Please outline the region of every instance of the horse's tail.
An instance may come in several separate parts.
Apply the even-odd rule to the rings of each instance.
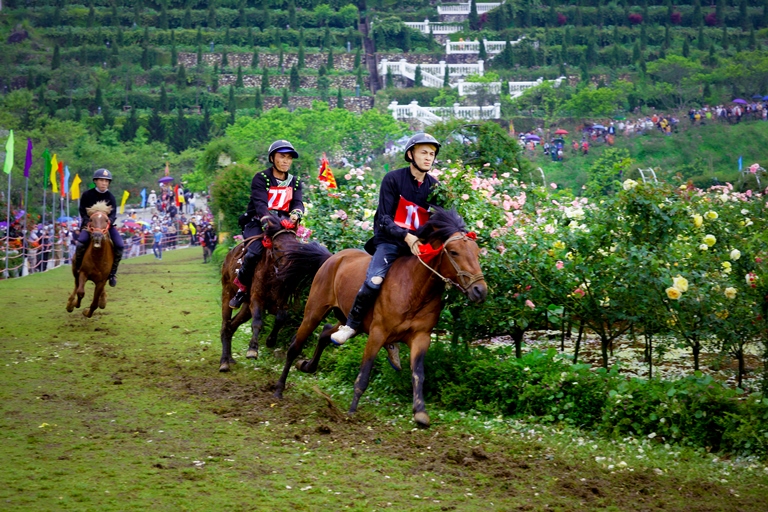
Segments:
[[[304,289],[310,285],[315,275],[326,260],[330,258],[331,254],[326,247],[316,242],[309,243],[298,243],[286,249],[276,252],[276,266],[277,270],[276,277],[282,290],[282,296],[287,300],[294,299],[298,297]]]

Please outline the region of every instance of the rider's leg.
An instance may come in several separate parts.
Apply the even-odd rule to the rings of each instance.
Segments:
[[[113,244],[114,259],[111,271],[109,277],[109,284],[112,288],[117,285],[116,275],[118,267],[123,255],[124,249],[124,243],[122,238],[115,228],[113,226],[109,228],[109,234]]]
[[[242,257],[241,265],[237,272],[234,283],[239,289],[233,298],[229,301],[229,306],[234,309],[239,307],[245,300],[248,296],[249,290],[256,265],[260,259],[264,249],[261,240],[254,240],[248,247],[245,253]]]
[[[399,255],[400,250],[397,245],[384,243],[377,246],[368,268],[365,281],[359,290],[348,316],[346,324],[339,327],[337,331],[331,335],[331,341],[337,345],[343,344],[358,332],[369,309],[375,302],[386,274],[394,261]]]

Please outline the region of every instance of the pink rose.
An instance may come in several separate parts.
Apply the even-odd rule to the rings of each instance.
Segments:
[[[533,309],[535,309],[535,307],[534,303],[530,300],[526,300],[525,305],[530,308]]]
[[[559,271],[560,270],[564,268],[564,264],[563,261],[558,260],[556,263],[556,267]]]

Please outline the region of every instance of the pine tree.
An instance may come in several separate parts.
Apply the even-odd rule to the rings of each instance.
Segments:
[[[251,68],[255,70],[258,68],[259,64],[259,53],[258,49],[254,49],[251,66]]]
[[[345,108],[344,102],[341,90],[339,86],[337,93],[337,100],[336,107],[341,109]]]
[[[717,64],[717,60],[714,43],[711,43],[709,48],[709,52],[708,56],[707,61],[710,66],[714,66]]]
[[[446,63],[445,70],[443,80],[443,88],[449,88],[450,86],[450,70],[448,65]]]
[[[231,45],[231,39],[229,27],[227,26],[225,30],[224,43],[227,46]]]
[[[185,68],[183,64],[178,67],[176,79],[176,84],[179,89],[184,89],[187,85],[187,80]]]
[[[177,50],[175,44],[171,46],[171,67],[176,67],[178,63],[178,55]]]
[[[481,39],[479,42],[479,52],[478,59],[487,62],[487,52],[485,44],[485,39]]]
[[[281,44],[278,54],[278,69],[280,70],[280,74],[283,74],[284,66],[284,55],[282,46]]]
[[[248,25],[245,10],[245,4],[246,4],[245,0],[240,0],[238,3],[238,27],[245,27]]]
[[[235,116],[237,108],[235,95],[234,92],[234,86],[230,86],[228,99],[227,110],[230,114],[229,119],[229,124],[234,124],[235,120]]]
[[[662,48],[667,49],[669,49],[671,45],[671,38],[670,27],[668,23],[665,27],[664,42],[663,40]]]
[[[325,64],[321,64],[318,70],[318,76],[321,77],[326,75],[327,74],[327,70],[326,69]]]
[[[753,51],[757,49],[757,44],[755,32],[753,25],[750,29],[749,37],[748,42],[748,47]]]
[[[356,73],[356,85],[360,87],[362,89],[364,86],[363,70],[362,66],[358,66]]]
[[[157,23],[158,27],[163,30],[168,30],[168,14],[165,2],[160,2],[160,12]]]
[[[684,39],[682,50],[682,55],[687,59],[690,55],[690,48],[689,44],[688,39],[686,36]]]
[[[237,72],[235,87],[240,88],[244,88],[243,74],[242,69],[240,65],[238,65]]]
[[[203,54],[201,45],[198,45],[197,50],[197,64],[198,68],[202,67],[204,64]]]
[[[191,16],[191,8],[188,4],[184,12],[182,23],[182,27],[185,29],[190,29],[192,25]]]
[[[111,108],[107,101],[102,107],[102,120],[104,128],[111,128],[114,124],[115,118],[114,113]]]
[[[169,102],[164,82],[161,86],[159,101],[159,108],[161,112],[166,113],[169,111]]]
[[[331,33],[329,27],[326,25],[324,34],[323,39],[321,50],[332,47],[332,42]]]
[[[207,24],[208,28],[212,29],[216,29],[216,12],[215,1],[209,1],[207,20]]]
[[[300,87],[300,78],[298,69],[295,64],[291,67],[290,74],[290,91],[294,93],[297,92]]]
[[[297,58],[297,67],[302,70],[305,66],[305,53],[303,41],[302,40],[299,44]]]
[[[210,130],[212,125],[210,117],[211,116],[210,109],[209,105],[206,103],[203,110],[203,117],[202,121],[198,124],[197,137],[198,141],[202,143],[206,143],[210,138]]]
[[[414,78],[414,87],[422,87],[423,85],[422,80],[422,72],[420,64],[417,64],[415,71]]]
[[[727,26],[723,25],[722,29],[721,44],[723,50],[728,50],[729,46],[727,27]]]
[[[716,5],[715,14],[717,21],[721,23],[725,21],[725,4],[726,0],[716,0]]]
[[[265,94],[269,91],[270,86],[269,81],[269,74],[268,67],[264,66],[262,75],[261,88],[261,92]]]
[[[187,148],[189,143],[188,124],[183,112],[183,109],[178,108],[178,114],[174,124],[173,130],[170,133],[168,142],[171,149],[177,153],[181,153]]]
[[[202,45],[202,34],[201,29],[202,28],[198,27],[196,35],[195,42],[198,45]]]
[[[258,88],[255,94],[254,102],[254,106],[257,112],[257,113],[263,110],[263,102],[261,92]]]
[[[568,76],[567,75],[567,72],[565,66],[563,62],[560,62],[559,67],[559,76],[564,77]]]
[[[327,69],[329,70],[334,70],[334,66],[333,49],[329,47],[329,51],[327,59]]]
[[[94,26],[95,22],[95,11],[93,1],[92,1],[90,2],[89,3],[89,9],[87,17],[86,25],[88,28],[92,28]]]
[[[289,97],[288,90],[285,88],[282,89],[281,105],[282,107],[289,108]]]
[[[296,10],[295,4],[293,0],[289,1],[288,10],[288,22],[291,27],[297,27]]]
[[[703,24],[700,24],[697,39],[697,47],[700,51],[704,51],[706,48],[706,43],[704,37],[704,33]]]
[[[127,142],[132,141],[136,137],[136,133],[138,129],[139,125],[137,117],[137,110],[133,107],[129,116],[122,128],[120,134],[120,138],[123,142]]]
[[[746,31],[751,25],[750,20],[748,16],[747,9],[747,0],[740,0],[739,5],[739,15],[738,22],[743,31]]]
[[[385,81],[385,88],[390,89],[394,87],[394,79],[392,71],[389,67],[387,70]]]
[[[109,62],[111,68],[116,68],[120,65],[119,46],[116,42],[111,46]]]
[[[267,2],[264,2],[264,8],[261,15],[262,23],[262,30],[265,30],[271,26],[270,10]]]
[[[141,61],[141,65],[142,69],[147,70],[150,68],[149,54],[149,50],[145,44],[142,48]]]
[[[693,11],[691,21],[691,26],[695,27],[700,25],[703,21],[703,17],[701,9],[701,5],[700,0],[694,0],[693,7]]]
[[[632,61],[633,63],[637,63],[640,58],[640,48],[638,42],[636,41],[632,49]]]
[[[411,33],[410,29],[406,27],[403,31],[402,46],[403,52],[408,53],[411,51]]]
[[[319,92],[322,101],[328,101],[328,94],[330,83],[330,79],[325,75],[318,77],[317,84],[317,88]]]
[[[353,66],[355,68],[359,67],[361,64],[361,49],[358,47],[356,51]]]
[[[471,0],[470,5],[470,10],[468,18],[469,26],[470,30],[480,30],[480,23],[478,14],[477,9],[476,0]]]
[[[222,70],[229,65],[228,60],[227,52],[224,48],[222,52],[221,64],[221,68]]]
[[[58,44],[57,43],[54,47],[52,60],[51,61],[51,69],[54,70],[58,69],[60,67],[61,63],[60,53],[60,49]]]
[[[646,25],[644,22],[641,26],[640,31],[640,40],[641,50],[645,51],[647,47],[647,41],[648,39],[647,34]]]

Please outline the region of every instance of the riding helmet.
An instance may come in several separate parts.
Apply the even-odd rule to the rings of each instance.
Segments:
[[[109,170],[102,168],[97,170],[96,170],[93,175],[93,180],[100,179],[106,179],[111,181],[113,179],[112,174]]]
[[[273,157],[274,153],[278,152],[283,153],[289,153],[294,159],[298,159],[299,155],[292,144],[286,140],[277,140],[270,145],[268,152],[268,159],[271,164],[273,161]]]
[[[404,151],[404,155],[405,161],[410,163],[413,159],[408,155],[408,151],[412,149],[415,145],[422,144],[430,144],[435,146],[435,158],[438,155],[441,145],[433,135],[426,133],[422,132],[414,135],[409,139],[407,143]]]

